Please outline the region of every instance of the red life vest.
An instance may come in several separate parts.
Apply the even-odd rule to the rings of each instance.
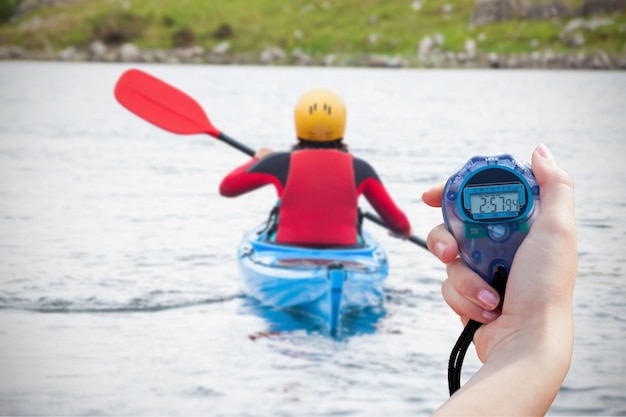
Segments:
[[[277,238],[277,242],[301,245],[357,245],[357,205],[358,195],[356,189],[352,155],[338,150],[317,150],[302,150],[291,153],[291,157],[288,176],[281,198]]]

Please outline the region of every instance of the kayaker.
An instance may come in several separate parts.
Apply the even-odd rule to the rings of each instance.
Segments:
[[[500,300],[498,293],[460,260],[456,241],[442,224],[432,230],[428,237],[428,247],[447,267],[448,277],[441,288],[444,298],[465,324],[471,319],[484,323],[476,333],[473,340],[479,358],[484,364],[434,415],[464,415],[497,416],[520,415],[545,415],[557,394],[569,369],[573,347],[573,292],[577,269],[577,243],[574,212],[574,191],[571,177],[560,168],[545,145],[539,145],[532,155],[532,167],[541,190],[541,210],[525,240],[517,251],[508,281],[502,311],[497,310]],[[424,193],[422,200],[432,207],[441,207],[443,184]]]
[[[295,129],[298,141],[290,152],[274,152],[267,148],[260,148],[253,158],[227,175],[220,184],[220,194],[227,197],[234,197],[269,184],[274,185],[279,198],[278,220],[275,241],[282,243],[309,246],[331,246],[354,245],[359,243],[358,196],[363,195],[388,226],[399,235],[408,237],[411,233],[410,221],[391,198],[374,169],[365,161],[350,154],[343,140],[346,123],[346,108],[341,98],[330,89],[316,88],[306,92],[298,99],[294,112]]]

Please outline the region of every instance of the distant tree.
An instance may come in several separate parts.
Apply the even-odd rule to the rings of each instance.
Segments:
[[[23,0],[0,0],[0,24],[8,23],[13,15],[15,10]]]
[[[231,38],[234,36],[234,32],[230,24],[225,23],[221,23],[217,29],[212,33],[212,35],[215,39],[224,40]]]
[[[173,33],[171,38],[171,42],[173,47],[189,47],[194,45],[196,41],[196,36],[194,31],[187,27],[183,27],[185,28],[180,29]]]
[[[148,26],[150,22],[150,17],[143,16],[127,12],[118,13],[112,12],[102,16],[98,16],[91,21],[92,31],[92,39],[101,41],[108,45],[120,45],[126,42],[130,42],[140,37],[141,35]]]

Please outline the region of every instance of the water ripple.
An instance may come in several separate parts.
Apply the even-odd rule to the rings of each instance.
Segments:
[[[211,304],[227,302],[243,297],[243,294],[234,294],[220,297],[188,299],[155,300],[154,292],[144,297],[137,297],[125,302],[117,302],[99,299],[95,297],[67,299],[44,296],[34,300],[17,297],[0,297],[0,309],[8,310],[8,309],[29,311],[43,313],[70,313],[74,314],[87,313],[123,313],[146,312],[155,312]]]

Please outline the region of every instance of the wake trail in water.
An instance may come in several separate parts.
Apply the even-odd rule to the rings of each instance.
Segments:
[[[73,314],[96,313],[138,313],[155,312],[229,302],[243,297],[243,293],[239,293],[218,297],[191,299],[162,300],[156,301],[153,296],[139,297],[123,302],[104,300],[95,297],[68,299],[49,297],[41,297],[35,300],[16,297],[0,297],[0,310],[19,310],[43,313],[68,313]]]

